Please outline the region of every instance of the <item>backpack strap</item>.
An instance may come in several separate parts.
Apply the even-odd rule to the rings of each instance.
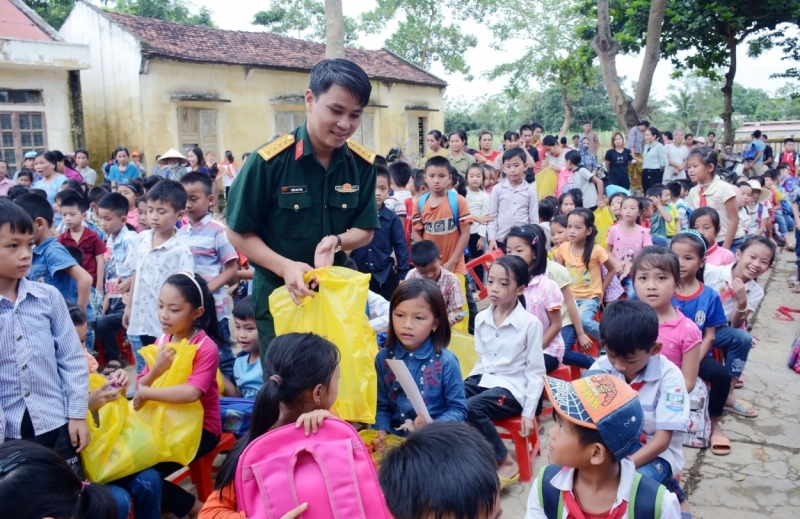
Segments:
[[[459,235],[461,234],[461,227],[459,223],[458,198],[458,194],[447,189],[447,195],[449,204],[454,218],[454,222]],[[421,196],[418,201],[418,210],[421,218],[422,216],[424,206],[430,195],[430,191]]]
[[[560,490],[555,487],[550,483],[551,479],[557,475],[563,467],[551,464],[545,466],[540,470],[537,481],[539,501],[548,519],[561,519],[563,512],[563,497]]]
[[[647,477],[644,477],[637,471],[632,487],[630,499],[628,506],[628,519],[660,519],[661,509],[664,494],[666,487]]]

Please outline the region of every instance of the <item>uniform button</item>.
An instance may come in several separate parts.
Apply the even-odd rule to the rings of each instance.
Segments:
[[[497,353],[494,353],[494,357],[497,357]]]
[[[342,209],[347,209],[347,204],[342,204]]]
[[[299,210],[299,205],[297,204],[294,205],[294,210]]]
[[[324,205],[324,209],[327,209],[327,205]]]
[[[16,338],[17,341],[20,341],[22,339],[22,335],[18,335]]]
[[[401,413],[401,417],[404,417],[404,413]]]
[[[25,392],[24,395],[25,399],[26,398],[30,396],[30,392]]]
[[[22,368],[22,370],[26,370],[27,369],[27,365],[24,365]]]
[[[496,338],[499,338],[499,334],[496,334]]]

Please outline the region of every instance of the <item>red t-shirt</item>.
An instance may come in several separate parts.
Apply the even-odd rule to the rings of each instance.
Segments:
[[[106,247],[95,231],[84,227],[81,236],[77,242],[73,239],[69,229],[68,229],[57,238],[58,242],[67,247],[74,247],[79,249],[83,256],[81,265],[91,276],[95,287],[97,283],[97,255],[103,255],[106,251]]]

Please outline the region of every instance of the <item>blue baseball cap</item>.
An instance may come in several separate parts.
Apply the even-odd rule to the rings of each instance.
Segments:
[[[545,376],[545,389],[554,408],[563,418],[579,426],[597,430],[616,459],[622,459],[633,453],[639,441],[644,425],[644,413],[637,393],[623,380],[600,371],[588,371],[582,378],[569,382]]]
[[[37,152],[33,151],[29,151],[24,154],[24,159],[32,159],[36,157]]]
[[[627,196],[631,196],[631,192],[627,189],[613,184],[609,184],[605,189],[607,197],[610,197],[617,193],[622,193]]]

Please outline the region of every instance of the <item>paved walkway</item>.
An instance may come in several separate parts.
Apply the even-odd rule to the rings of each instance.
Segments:
[[[684,448],[686,463],[682,476],[682,483],[689,497],[694,519],[777,519],[800,518],[800,403],[800,376],[785,365],[795,332],[800,331],[800,314],[796,314],[796,322],[774,321],[775,310],[782,305],[800,309],[800,295],[791,293],[786,282],[796,271],[794,253],[784,252],[783,257],[760,281],[767,294],[756,316],[752,335],[760,340],[750,354],[744,373],[745,387],[736,391],[737,398],[751,402],[760,412],[756,419],[748,419],[728,414],[723,419],[723,426],[732,443],[732,454],[722,457],[713,455],[710,451]],[[517,484],[504,491],[502,498],[505,519],[523,519],[525,508],[531,484]],[[551,418],[544,418],[540,425],[546,429],[540,440],[546,445],[548,428],[553,424]],[[546,463],[546,448],[545,456],[536,459],[536,470]]]

